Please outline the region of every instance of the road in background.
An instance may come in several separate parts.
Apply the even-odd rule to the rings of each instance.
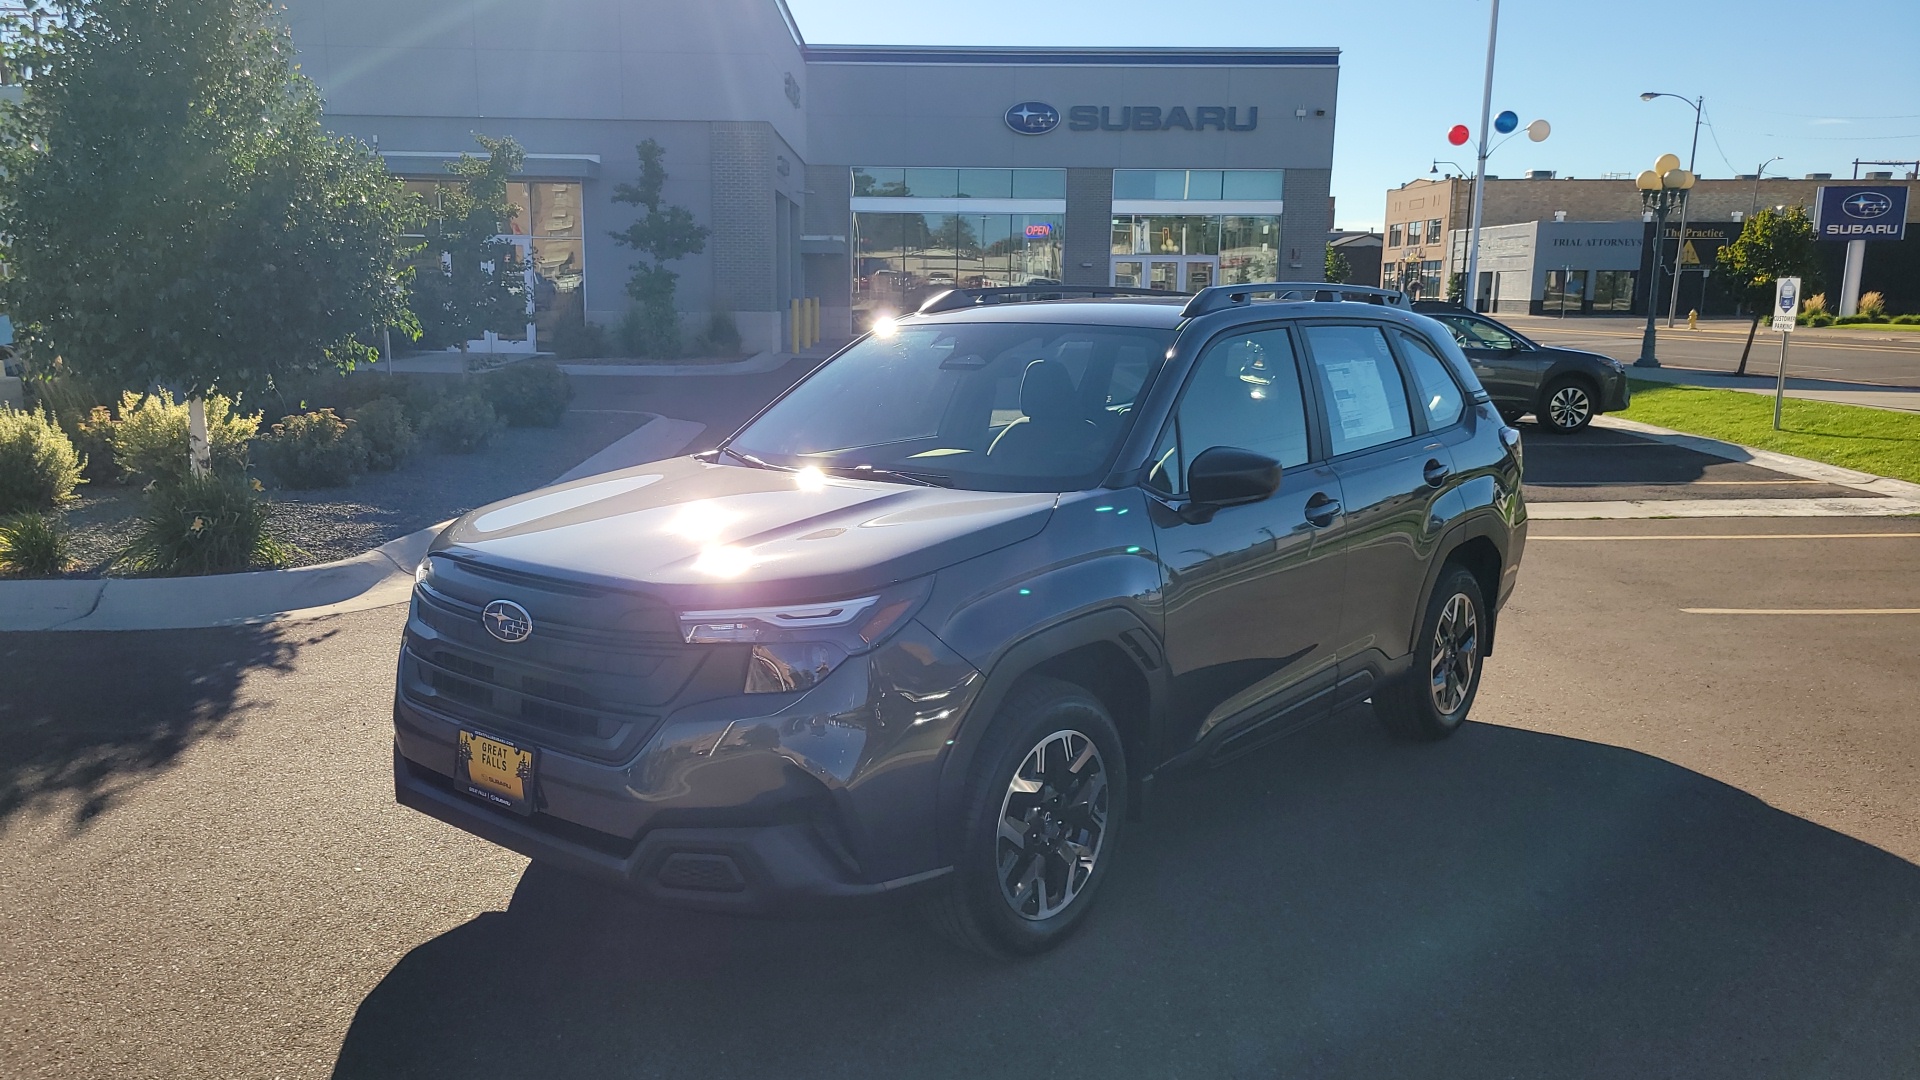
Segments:
[[[1920,616],[1857,613],[1920,606],[1920,520],[1748,520],[1537,523],[1471,725],[1439,745],[1390,742],[1364,707],[1220,769],[1167,776],[1084,932],[1049,957],[1006,965],[951,952],[899,916],[827,921],[739,920],[662,912],[572,882],[391,802],[389,706],[399,607],[302,624],[149,634],[0,635],[0,910],[0,1062],[16,1077],[924,1076],[931,1077],[1920,1076],[1920,748],[1910,724],[1920,682],[1910,655]],[[1849,612],[1845,614],[1695,614],[1687,609]]]
[[[1920,386],[1920,332],[1802,329],[1795,331],[1790,347],[1789,372],[1809,378],[1886,386]],[[1570,317],[1565,319],[1501,315],[1496,317],[1544,344],[1595,351],[1629,363],[1639,355],[1643,323],[1621,318]],[[1657,354],[1663,365],[1721,372],[1734,372],[1746,341],[1747,323],[1718,321],[1696,330],[1659,328]],[[1747,372],[1773,377],[1779,361],[1779,335],[1762,327],[1755,338]]]

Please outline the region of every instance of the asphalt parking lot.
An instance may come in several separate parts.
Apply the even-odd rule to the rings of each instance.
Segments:
[[[279,626],[141,634],[0,635],[0,911],[0,1060],[8,1077],[902,1076],[923,1077],[1876,1077],[1920,1074],[1920,756],[1912,643],[1920,629],[1920,519],[1538,521],[1471,726],[1437,746],[1390,742],[1363,707],[1218,770],[1168,777],[1083,935],[1033,963],[1002,965],[951,952],[899,915],[828,921],[738,920],[663,912],[572,883],[391,803],[387,732],[399,608]],[[1588,481],[1709,498],[1704,479],[1753,479],[1715,462],[1622,448],[1598,430],[1565,441],[1528,432],[1530,498]]]

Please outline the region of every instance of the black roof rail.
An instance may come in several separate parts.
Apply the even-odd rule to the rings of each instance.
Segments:
[[[916,311],[920,314],[931,314],[990,304],[1019,303],[1053,300],[1090,298],[1137,297],[1175,298],[1187,294],[1158,290],[1106,286],[1091,286],[1048,283],[1008,287],[962,288],[949,289],[928,297]]]
[[[1194,317],[1250,303],[1256,295],[1269,296],[1278,301],[1301,302],[1360,302],[1409,309],[1409,303],[1405,294],[1397,290],[1324,282],[1270,282],[1214,286],[1200,291],[1183,309],[1183,317]]]

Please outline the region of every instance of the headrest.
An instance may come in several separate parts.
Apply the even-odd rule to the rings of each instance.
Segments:
[[[1023,413],[1036,423],[1072,419],[1077,411],[1077,396],[1070,374],[1064,365],[1057,361],[1035,360],[1026,367],[1021,386],[1020,403]]]

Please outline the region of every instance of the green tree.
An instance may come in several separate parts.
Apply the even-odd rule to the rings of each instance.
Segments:
[[[324,131],[319,93],[295,68],[293,48],[270,0],[30,0],[0,31],[8,67],[27,73],[22,98],[0,110],[0,229],[9,270],[0,296],[32,354],[53,358],[96,385],[145,391],[159,384],[180,390],[190,404],[190,462],[195,473],[208,469],[204,397],[216,390],[233,396],[290,375],[372,359],[371,330],[415,325],[404,305],[405,192],[368,147]]]
[[[1755,314],[1736,374],[1744,374],[1758,325],[1771,308],[1776,279],[1783,277],[1801,277],[1803,295],[1817,287],[1819,270],[1812,223],[1803,207],[1793,206],[1783,210],[1761,209],[1746,220],[1739,238],[1720,249],[1716,258]]]
[[[1328,245],[1325,255],[1324,280],[1331,283],[1343,283],[1348,281],[1351,275],[1351,265],[1344,253],[1337,251],[1332,245]]]
[[[611,233],[615,241],[643,255],[635,264],[626,290],[636,305],[631,343],[646,355],[671,356],[679,351],[679,326],[673,298],[679,277],[664,264],[704,251],[709,229],[695,223],[690,212],[681,206],[663,205],[663,188],[668,175],[663,165],[664,149],[656,140],[648,139],[636,146],[640,169],[638,181],[616,185],[613,200],[643,208],[646,214],[621,231]]]
[[[423,344],[437,348],[456,346],[464,351],[468,342],[490,331],[504,335],[523,331],[529,320],[525,262],[517,245],[505,238],[518,211],[509,196],[508,183],[524,164],[524,151],[513,139],[475,135],[486,155],[479,157],[465,154],[447,166],[454,179],[437,187],[421,209],[427,239],[416,256],[413,303],[421,326]]]

